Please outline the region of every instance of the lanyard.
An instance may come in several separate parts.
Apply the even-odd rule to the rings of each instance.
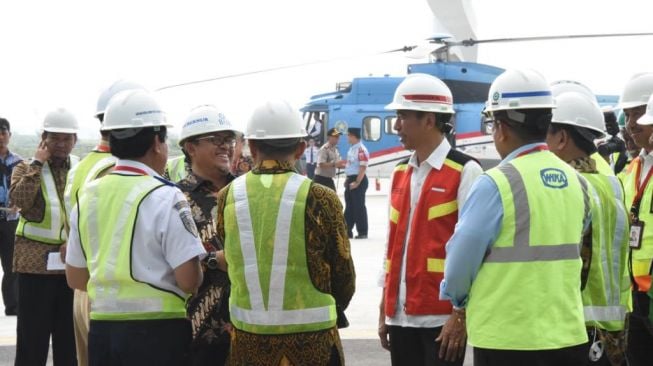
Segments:
[[[536,152],[544,151],[548,151],[549,149],[547,145],[545,144],[539,144],[535,146],[520,153],[515,157],[517,158],[526,155]]]
[[[637,165],[636,176],[636,195],[633,201],[631,208],[631,213],[636,221],[638,217],[640,204],[645,190],[653,174],[653,168],[649,169],[649,171],[646,176],[643,182],[640,183],[641,170],[643,163],[642,158]]]
[[[115,166],[114,170],[113,171],[114,173],[118,173],[121,171],[126,172],[130,172],[135,173],[141,175],[147,175],[149,174],[145,171],[141,169],[129,166]]]

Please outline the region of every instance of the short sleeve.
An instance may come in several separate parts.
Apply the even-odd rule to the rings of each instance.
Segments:
[[[77,205],[75,205],[70,216],[70,231],[68,238],[65,262],[70,266],[78,268],[87,268],[87,261],[81,246],[78,227],[78,214]]]
[[[167,220],[163,220],[161,229],[163,233],[162,249],[166,260],[173,269],[196,257],[202,258],[207,254],[199,238],[198,231],[194,222],[190,206],[182,192],[177,188],[170,188],[174,193],[173,199],[169,203],[169,207],[165,207],[167,214]]]

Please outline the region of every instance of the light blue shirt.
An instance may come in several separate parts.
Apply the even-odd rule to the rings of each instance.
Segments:
[[[350,147],[347,154],[347,160],[345,169],[345,173],[347,176],[354,175],[358,175],[360,166],[367,166],[369,161],[369,153],[366,147],[360,142],[358,142]]]
[[[503,208],[499,191],[495,183],[488,175],[484,174],[479,177],[473,185],[468,197],[461,210],[454,233],[446,245],[445,274],[440,286],[440,300],[451,300],[454,307],[460,308],[465,307],[471,286],[482,264],[483,260],[500,233],[503,214]],[[547,146],[542,143],[533,143],[521,147],[513,151],[501,161],[499,165],[505,164],[517,157],[521,153],[540,145]]]
[[[9,151],[5,159],[0,158],[0,164],[5,165],[5,174],[0,174],[0,207],[10,207],[9,200],[9,192],[11,180],[11,176],[13,169],[19,162],[23,160],[21,156],[10,152]],[[18,213],[7,213],[6,215],[7,220],[17,220],[19,215]],[[6,216],[1,215],[0,216],[4,217]]]

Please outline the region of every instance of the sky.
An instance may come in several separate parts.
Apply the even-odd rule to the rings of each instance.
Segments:
[[[70,109],[81,123],[83,137],[97,137],[98,122],[92,118],[97,98],[102,90],[118,79],[138,81],[153,91],[167,85],[243,72],[319,60],[342,59],[338,61],[165,90],[156,93],[170,120],[178,127],[192,106],[213,103],[238,125],[243,126],[254,108],[268,99],[282,97],[300,107],[313,95],[334,90],[336,82],[369,75],[405,75],[407,64],[425,61],[410,59],[398,54],[379,56],[379,52],[418,42],[433,34],[433,15],[426,0],[334,0],[323,2],[301,0],[179,1],[122,0],[102,1],[37,1],[0,2],[0,52],[0,115],[10,120],[14,132],[35,134],[48,111],[58,107]],[[621,39],[537,42],[479,46],[479,62],[504,67],[531,67],[541,71],[549,80],[572,79],[583,82],[598,93],[619,94],[622,86],[634,72],[653,71],[653,37]],[[653,2],[645,0],[585,0],[565,1],[471,0],[478,24],[477,38],[613,32],[653,32]]]

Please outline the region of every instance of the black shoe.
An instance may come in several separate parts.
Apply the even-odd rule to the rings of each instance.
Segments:
[[[8,316],[17,316],[17,310],[14,308],[6,308],[5,311],[5,315]]]
[[[366,239],[369,237],[366,235],[358,235],[354,238],[359,239]]]

